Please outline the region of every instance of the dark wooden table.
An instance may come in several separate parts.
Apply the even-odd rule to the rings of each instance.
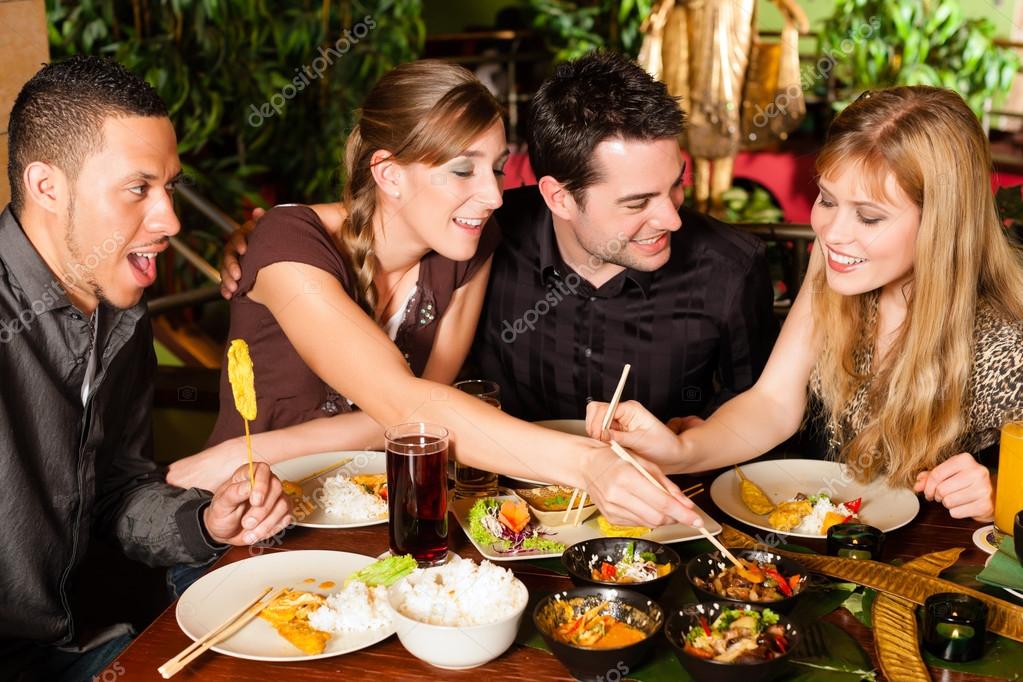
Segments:
[[[436,669],[410,655],[394,636],[380,643],[350,655],[291,664],[250,661],[208,652],[173,679],[249,681],[286,680],[336,680],[341,675],[349,679],[471,679],[572,680],[565,669],[550,653],[517,644],[496,660],[480,668],[459,672]],[[953,547],[966,547],[960,562],[965,564],[981,566],[988,556],[972,543],[972,532],[980,525],[973,521],[952,519],[941,505],[924,502],[919,516],[906,527],[887,534],[886,560],[908,559],[930,552]],[[177,626],[173,604],[123,652],[100,680],[111,679],[142,680],[160,680],[157,668],[192,642]],[[287,532],[281,545],[262,552],[316,549],[346,551],[375,556],[389,549],[386,524],[372,527],[342,530],[295,528]],[[525,562],[504,562],[529,589],[550,592],[571,587],[570,579]],[[872,633],[844,608],[825,617],[855,637],[875,661]],[[451,518],[451,547],[461,556],[479,561],[482,557]],[[695,499],[708,514],[747,532],[756,532],[721,513],[706,492]],[[934,679],[952,682],[992,679],[933,668]],[[232,548],[215,564],[215,568],[254,556],[251,548]],[[714,476],[677,478],[682,486],[701,480],[708,485]],[[797,538],[798,542],[823,553],[823,542]]]

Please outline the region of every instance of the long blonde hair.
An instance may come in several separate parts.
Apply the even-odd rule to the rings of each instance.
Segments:
[[[965,411],[974,359],[974,325],[978,305],[989,305],[997,315],[1008,320],[1023,320],[1023,268],[1018,250],[1012,246],[998,217],[990,184],[991,158],[987,140],[978,120],[958,94],[939,88],[919,86],[876,91],[864,95],[836,117],[816,164],[819,175],[829,177],[852,165],[862,174],[869,192],[883,198],[885,178],[891,173],[904,193],[921,209],[907,314],[884,364],[860,373],[855,358],[877,340],[868,320],[878,292],[845,297],[829,289],[823,270],[814,279],[814,322],[823,343],[817,369],[829,432],[839,435],[840,456],[863,481],[885,472],[894,485],[911,485],[919,471],[929,469],[953,454],[965,431]],[[865,384],[867,416],[861,429],[852,438],[841,437],[848,429],[846,409]]]
[[[347,214],[341,229],[340,238],[356,278],[355,287],[358,304],[372,317],[376,316],[377,292],[373,281],[378,267],[373,251],[374,241],[373,218],[376,209],[376,185],[372,173],[372,156],[378,150],[387,150],[400,165],[417,162],[432,165],[442,164],[465,151],[475,138],[501,119],[501,107],[491,93],[466,68],[436,60],[420,60],[399,65],[380,78],[364,100],[358,122],[348,137],[345,148],[343,200]]]

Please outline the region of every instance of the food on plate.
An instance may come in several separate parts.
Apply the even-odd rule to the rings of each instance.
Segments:
[[[558,617],[560,623],[553,633],[555,639],[564,643],[587,648],[602,649],[624,647],[642,641],[647,635],[641,630],[620,620],[614,616],[604,612],[610,606],[610,602],[604,601],[576,616],[576,610],[585,601],[581,598],[556,602],[562,612]]]
[[[339,516],[350,522],[379,519],[387,517],[387,486],[386,475],[383,487],[374,483],[369,485],[356,481],[371,478],[375,481],[375,476],[350,476],[344,473],[339,473],[324,481],[323,487],[312,496],[326,513]]]
[[[398,580],[407,575],[417,568],[417,561],[409,554],[400,556],[391,556],[381,559],[350,575],[345,581],[345,586],[353,581],[359,581],[371,586],[389,586]]]
[[[760,663],[781,656],[789,650],[790,644],[784,629],[779,623],[779,616],[768,608],[762,611],[734,609],[724,609],[712,624],[705,617],[700,615],[700,624],[691,628],[685,637],[684,651],[693,656],[723,663],[750,664]]]
[[[564,544],[547,538],[553,534],[550,530],[532,520],[526,504],[520,500],[504,499],[490,497],[478,500],[469,512],[469,534],[475,542],[482,546],[491,545],[496,552],[507,554],[514,554],[527,551],[552,552],[562,552],[565,548]]]
[[[412,572],[417,566],[415,559],[409,555],[388,557],[377,561],[348,576],[341,590],[330,595],[289,589],[284,591],[260,612],[260,617],[270,623],[282,637],[306,654],[315,655],[322,653],[333,634],[365,631],[390,627],[392,623],[392,612],[388,603],[386,587]],[[324,581],[320,583],[321,590],[335,587],[334,581]],[[316,578],[306,578],[303,583],[317,583]]]
[[[551,485],[542,487],[516,490],[516,494],[527,502],[533,508],[545,512],[567,511],[572,495],[573,489],[565,486],[557,485]],[[589,501],[584,506],[591,506],[593,502]]]
[[[694,576],[692,580],[702,589],[730,599],[760,603],[778,601],[802,592],[806,579],[805,575],[795,574],[786,576],[781,573],[778,565],[768,562],[757,561],[738,556],[738,561],[743,565],[742,569],[729,563],[724,569],[711,573],[706,579]]]
[[[635,526],[637,527],[620,526],[610,523],[603,515],[597,515],[597,521],[598,525],[603,535],[607,537],[639,537],[651,532],[651,528]]]
[[[331,635],[310,625],[310,614],[320,608],[326,601],[324,595],[296,590],[285,590],[260,612],[259,616],[270,623],[282,637],[306,654],[313,655],[322,653]]]
[[[364,488],[367,493],[375,495],[386,501],[387,499],[387,479],[386,474],[365,474],[355,475],[351,477],[352,482]]]
[[[434,625],[466,627],[494,623],[514,615],[523,609],[528,598],[526,587],[509,571],[485,560],[478,564],[470,560],[453,557],[448,563],[437,567],[416,570],[392,587],[393,606],[403,615],[413,620]]]
[[[341,590],[326,597],[324,602],[319,608],[308,615],[309,624],[318,630],[333,634],[363,632],[391,627],[393,615],[388,602],[386,587],[380,586],[371,586],[357,580],[347,582]]]
[[[750,510],[759,515],[764,515],[769,514],[775,510],[775,505],[761,488],[746,477],[738,466],[734,467],[739,478],[740,486],[740,495],[743,502]]]
[[[626,546],[621,558],[613,564],[600,558],[598,554],[593,554],[590,560],[589,565],[593,579],[605,582],[613,582],[621,584],[646,582],[661,577],[670,573],[673,567],[670,562],[657,563],[655,554],[651,552],[641,552],[635,548],[635,543],[630,541]]]
[[[844,502],[835,502],[825,493],[808,496],[798,493],[793,499],[779,504],[776,509],[768,518],[768,523],[777,530],[809,534],[825,534],[831,526],[856,520],[862,504],[862,498]]]

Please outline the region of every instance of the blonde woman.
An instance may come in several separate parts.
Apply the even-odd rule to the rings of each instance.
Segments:
[[[587,490],[612,521],[658,525],[677,521],[700,524],[691,502],[652,465],[672,494],[665,494],[613,454],[606,444],[550,431],[510,417],[472,397],[450,387],[468,352],[478,319],[497,235],[489,216],[502,202],[502,169],[508,154],[500,107],[484,86],[462,67],[426,60],[401,65],[384,76],[368,95],[346,147],[343,207],[281,206],[268,212],[249,237],[239,285],[232,298],[230,337],[248,340],[255,368],[258,407],[253,448],[269,463],[311,452],[383,445],[382,425],[428,420],[449,427],[460,460],[472,466],[519,476],[548,479]],[[208,450],[171,465],[167,480],[177,485],[208,488],[227,477],[245,458],[241,420],[233,408],[226,376],[221,380],[221,411]]]
[[[690,420],[678,436],[636,403],[620,405],[611,435],[670,472],[705,470],[751,459],[787,440],[803,423],[809,389],[821,399],[833,452],[864,481],[883,474],[891,484],[909,486],[944,505],[953,517],[990,521],[993,511],[992,475],[973,455],[996,441],[1004,414],[1023,405],[1023,272],[1019,251],[1010,244],[997,214],[990,185],[991,156],[982,128],[960,96],[951,91],[928,87],[905,87],[866,93],[837,117],[817,161],[820,194],[810,217],[817,239],[810,270],[763,374],[754,387],[725,404],[706,422]],[[589,431],[596,435],[607,405],[591,404],[587,414]]]

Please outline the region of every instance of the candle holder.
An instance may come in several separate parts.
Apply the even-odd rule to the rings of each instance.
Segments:
[[[827,534],[826,551],[828,555],[856,559],[865,559],[880,560],[885,536],[878,528],[864,524],[844,523],[830,527]]]
[[[953,662],[965,662],[975,660],[982,655],[986,634],[987,606],[982,601],[965,594],[951,592],[935,594],[927,598],[924,605],[924,647],[931,654],[946,661]]]

